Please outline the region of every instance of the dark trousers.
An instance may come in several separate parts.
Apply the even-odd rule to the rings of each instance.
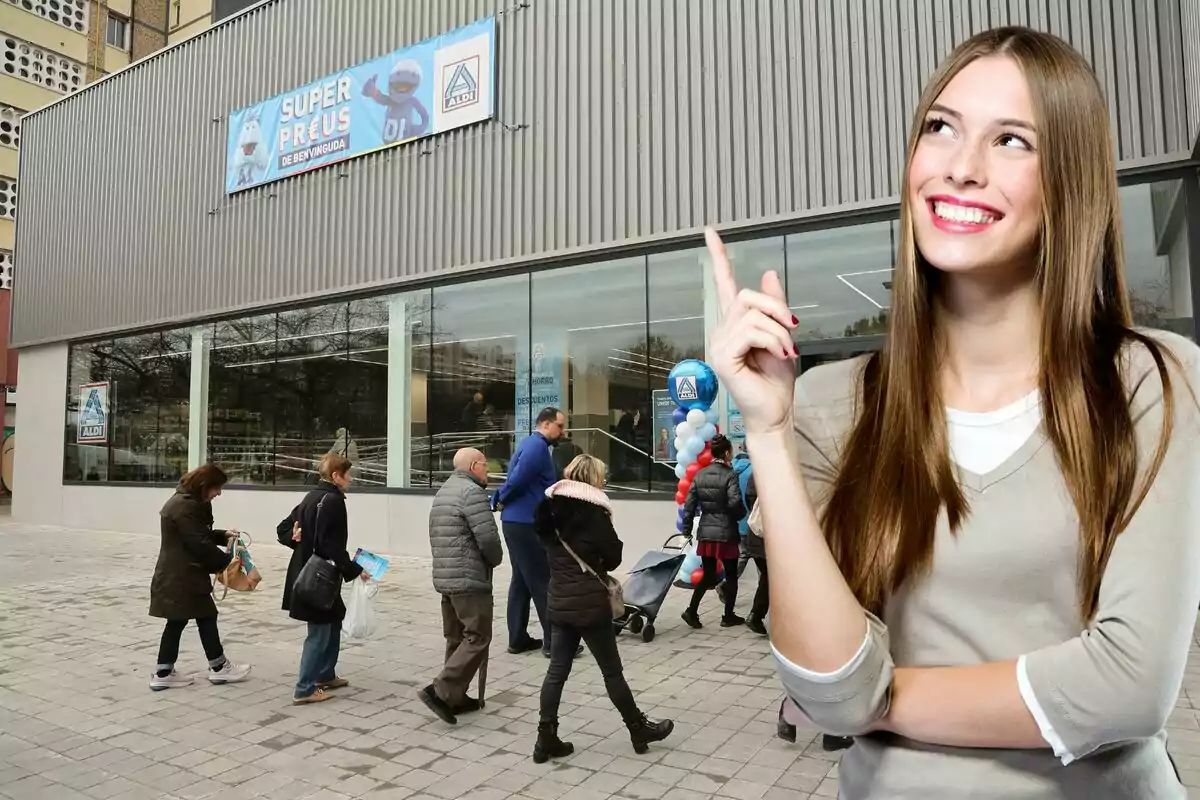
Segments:
[[[529,639],[530,601],[535,606],[543,629],[543,648],[550,647],[551,629],[547,622],[547,604],[550,573],[548,556],[544,547],[538,539],[532,524],[502,522],[502,528],[513,572],[508,594],[507,623],[510,646],[525,642]]]
[[[170,670],[177,661],[181,636],[189,620],[167,620],[161,639],[157,663],[158,671]],[[217,623],[217,617],[213,616],[195,620],[210,668],[219,666],[225,661]]]
[[[766,557],[757,557],[752,558],[760,575],[751,610],[752,616],[762,619],[766,617],[769,610],[769,588],[768,567]]]
[[[553,629],[550,663],[542,686],[540,698],[540,722],[544,724],[557,724],[559,707],[563,690],[571,671],[577,649],[582,638],[595,659],[604,679],[608,696],[627,724],[640,719],[640,713],[631,690],[624,677],[613,624],[607,621],[596,626],[582,629],[554,624]]]
[[[473,593],[453,596],[443,595],[441,602],[442,619],[446,648],[444,668],[434,681],[434,688],[438,697],[453,708],[462,706],[471,682],[487,658],[492,635],[493,599],[491,593]]]
[[[694,612],[698,612],[700,603],[707,591],[720,583],[717,567],[717,559],[712,557],[702,557],[704,576],[694,591],[689,609]],[[724,572],[724,590],[725,616],[733,616],[738,588],[738,559],[723,560]]]
[[[294,692],[294,697],[301,698],[310,696],[316,691],[318,684],[332,681],[336,676],[336,667],[340,649],[341,622],[324,624],[308,623],[308,632],[303,647],[297,683]]]

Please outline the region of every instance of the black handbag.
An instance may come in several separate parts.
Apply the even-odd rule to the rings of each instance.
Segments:
[[[328,611],[333,607],[340,594],[341,574],[334,562],[320,557],[317,553],[316,531],[314,534],[314,552],[301,570],[293,586],[293,597],[301,604],[320,611]],[[324,501],[323,498],[317,505],[317,521]]]

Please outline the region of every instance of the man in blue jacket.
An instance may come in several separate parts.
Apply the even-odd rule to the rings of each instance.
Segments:
[[[502,530],[509,554],[512,574],[508,597],[507,618],[509,641],[508,653],[519,654],[540,649],[549,657],[550,633],[546,612],[550,573],[548,557],[534,530],[535,509],[545,497],[545,490],[556,482],[556,472],[550,449],[564,434],[566,422],[562,411],[548,406],[537,415],[534,432],[521,442],[508,466],[507,480],[499,487],[493,499],[493,507],[501,511]],[[533,639],[528,633],[531,599],[535,606],[543,629],[543,640]]]

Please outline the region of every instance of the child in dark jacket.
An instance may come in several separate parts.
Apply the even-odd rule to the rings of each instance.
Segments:
[[[608,696],[623,717],[636,753],[646,753],[650,743],[662,741],[674,730],[672,721],[651,722],[640,710],[625,679],[616,641],[612,609],[605,578],[621,564],[623,546],[613,527],[609,502],[604,490],[606,465],[592,456],[579,455],[564,469],[564,479],[545,491],[546,498],[537,509],[534,529],[548,551],[551,575],[548,596],[548,617],[552,628],[550,664],[541,689],[538,736],[532,757],[536,763],[572,755],[574,747],[558,738],[558,712],[562,694],[580,640],[585,641],[603,675]]]

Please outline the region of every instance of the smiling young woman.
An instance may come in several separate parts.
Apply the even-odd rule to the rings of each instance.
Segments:
[[[744,414],[769,560],[800,570],[795,580],[771,585],[772,640],[784,685],[793,701],[823,730],[859,739],[841,761],[839,790],[844,800],[884,798],[1077,798],[1140,800],[1187,797],[1166,751],[1165,723],[1178,697],[1200,597],[1200,411],[1192,388],[1200,381],[1200,348],[1179,336],[1134,329],[1123,274],[1114,152],[1102,92],[1085,59],[1056,37],[1019,27],[980,33],[955,50],[928,84],[914,119],[901,205],[901,242],[886,346],[871,357],[817,367],[796,381],[791,316],[776,274],[765,275],[761,291],[738,290],[718,236],[708,233],[723,316],[712,338],[710,360]]]

